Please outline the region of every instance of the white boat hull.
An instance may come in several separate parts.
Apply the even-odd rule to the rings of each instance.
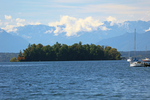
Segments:
[[[132,57],[129,57],[129,59],[127,59],[127,62],[129,62],[133,61]]]
[[[148,58],[146,58],[141,60],[144,62],[150,62],[150,59]]]
[[[132,60],[131,59],[127,59],[127,62],[131,62]]]
[[[130,62],[130,67],[144,67],[144,63],[137,61],[133,61],[135,62]]]

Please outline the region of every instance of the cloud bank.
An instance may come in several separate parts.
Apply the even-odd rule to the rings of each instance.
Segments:
[[[0,23],[1,29],[3,29],[8,32],[16,32],[17,31],[17,27],[28,25],[39,25],[42,23],[38,22],[33,23],[35,22],[26,22],[26,20],[25,19],[17,18],[15,19],[11,17],[13,16],[9,15],[4,15],[5,19],[6,20],[2,23],[0,19]]]
[[[76,33],[84,31],[89,32],[94,30],[98,30],[96,29],[104,24],[98,20],[94,20],[92,17],[88,17],[84,19],[78,19],[73,17],[67,16],[61,16],[60,21],[58,22],[49,23],[49,26],[54,26],[56,29],[54,32],[55,35],[57,36],[59,33],[66,32],[66,36],[80,36]],[[61,27],[64,26],[66,27]]]
[[[7,20],[11,20],[13,18],[9,15],[7,16],[6,14],[5,16],[6,21]]]
[[[64,34],[68,37],[73,36],[77,36],[77,37],[81,35],[83,31],[84,32],[89,32],[99,29],[103,31],[111,30],[107,28],[104,24],[105,23],[100,22],[100,20],[96,20],[91,17],[86,17],[85,19],[72,17],[68,16],[61,16],[60,19],[60,21],[52,22],[48,23],[49,26],[54,27],[55,27],[55,30],[48,30],[43,34],[48,34],[52,33],[56,36],[57,36],[62,33],[66,33]],[[42,23],[38,22],[28,22],[24,19],[18,18],[14,19],[9,15],[10,16],[5,15],[5,21],[6,19],[5,23],[2,23],[0,19],[0,25],[3,24],[3,27],[0,28],[3,29],[8,32],[15,32],[17,31],[17,27],[28,25],[39,25]],[[110,16],[106,18],[106,20],[111,22],[110,24],[111,26],[115,24],[113,23],[117,23],[117,19],[113,17]]]

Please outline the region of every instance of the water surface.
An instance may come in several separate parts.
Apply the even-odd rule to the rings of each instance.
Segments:
[[[65,61],[43,62],[0,62],[0,99],[4,100],[7,99],[15,100],[34,99],[45,99],[50,100],[54,99],[69,100],[69,99],[74,100],[86,99],[90,100],[109,99],[136,99],[134,100],[141,99],[150,99],[150,67],[129,67],[129,63],[125,61],[113,61]]]

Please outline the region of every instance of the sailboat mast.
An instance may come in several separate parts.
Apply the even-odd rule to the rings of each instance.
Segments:
[[[136,29],[135,29],[134,42],[134,53],[136,59]]]
[[[146,47],[146,56],[147,54],[147,45]]]
[[[129,53],[128,57],[130,57],[130,40],[129,43]]]

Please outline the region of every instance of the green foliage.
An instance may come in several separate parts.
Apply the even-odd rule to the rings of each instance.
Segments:
[[[45,46],[41,45],[43,44],[34,45],[36,44],[29,45],[27,49],[23,50],[24,51],[22,54],[21,50],[19,54],[21,58],[22,57],[26,58],[25,59],[24,61],[64,61],[81,60],[113,60],[120,59],[120,54],[117,50],[117,49],[109,47],[110,46],[106,47],[102,46],[102,47],[98,45],[93,44],[89,45],[90,44],[82,45],[82,42],[76,43],[71,46],[65,45],[67,44],[63,44],[61,45],[60,43],[56,42],[57,43],[52,46],[49,45]]]
[[[21,49],[18,56],[21,57],[22,57],[22,52]]]
[[[12,57],[14,58],[10,59],[10,62],[17,62],[17,58],[16,57]]]

